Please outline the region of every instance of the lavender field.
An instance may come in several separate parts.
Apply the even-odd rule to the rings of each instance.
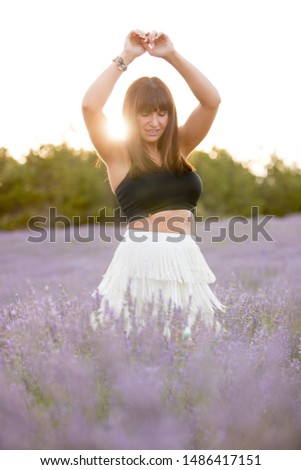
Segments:
[[[213,225],[211,233],[202,233],[203,241],[198,244],[218,281],[211,287],[222,302],[228,306],[226,313],[217,313],[226,331],[216,336],[197,323],[190,342],[179,334],[185,312],[177,312],[170,340],[163,338],[161,322],[149,316],[147,327],[141,332],[135,330],[128,338],[123,335],[122,321],[115,323],[115,327],[92,331],[88,317],[95,306],[90,295],[99,283],[114,253],[118,240],[106,243],[97,238],[93,241],[64,243],[64,229],[56,230],[56,242],[29,243],[27,231],[0,232],[0,257],[1,263],[0,286],[0,449],[301,449],[301,215],[292,215],[281,219],[275,218],[264,227],[275,241],[266,241],[260,234],[257,241],[251,241],[252,223],[237,225],[236,236],[247,234],[249,239],[241,244],[228,237],[217,243],[212,238],[228,225],[228,219]]]

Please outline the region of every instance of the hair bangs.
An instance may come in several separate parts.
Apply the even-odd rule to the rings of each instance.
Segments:
[[[145,83],[143,87],[141,87],[137,96],[136,107],[136,111],[138,114],[143,113],[149,113],[155,111],[166,111],[170,113],[172,109],[172,103],[169,95],[165,89],[161,86],[157,86],[153,83]]]

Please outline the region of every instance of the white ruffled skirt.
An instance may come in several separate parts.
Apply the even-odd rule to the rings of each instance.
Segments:
[[[214,310],[218,309],[223,311],[227,308],[221,304],[209,286],[216,279],[192,235],[175,233],[155,232],[127,229],[114,254],[113,258],[98,287],[91,295],[97,302],[96,310],[92,312],[90,319],[92,328],[96,329],[99,325],[105,325],[109,311],[112,318],[112,313],[118,318],[122,313],[125,319],[125,330],[129,335],[132,325],[132,311],[135,310],[135,321],[138,326],[143,326],[146,307],[152,304],[152,315],[162,314],[162,306],[166,314],[164,329],[164,334],[169,337],[170,312],[172,307],[175,313],[177,306],[187,312],[186,325],[189,332],[192,328],[198,316],[208,326],[220,331],[221,325],[214,319]]]

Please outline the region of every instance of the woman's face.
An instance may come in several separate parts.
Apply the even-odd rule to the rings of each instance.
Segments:
[[[142,139],[148,143],[154,143],[158,141],[163,134],[167,126],[168,122],[168,111],[155,110],[155,111],[139,113],[137,117],[137,122],[140,135]]]

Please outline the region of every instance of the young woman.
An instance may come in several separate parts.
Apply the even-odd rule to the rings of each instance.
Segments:
[[[131,331],[132,317],[129,311],[129,292],[135,308],[136,320],[142,327],[147,304],[152,303],[154,315],[163,307],[166,316],[164,334],[169,337],[172,312],[181,307],[187,312],[186,331],[190,332],[198,314],[207,326],[215,328],[220,326],[214,318],[214,308],[225,309],[207,284],[216,281],[192,235],[193,214],[202,190],[202,181],[188,161],[189,155],[208,133],[216,114],[220,101],[219,93],[203,74],[176,51],[169,37],[163,33],[145,33],[137,29],[127,36],[123,51],[90,87],[83,98],[82,107],[84,119],[92,142],[100,158],[106,165],[110,184],[128,224],[122,242],[118,245],[111,263],[93,296],[100,299],[97,311],[92,313],[91,320],[93,328],[106,323],[108,306],[118,317],[122,312],[125,316],[127,334]],[[125,140],[112,139],[107,130],[107,120],[102,110],[117,81],[134,59],[146,52],[152,56],[162,58],[172,65],[182,76],[199,102],[183,126],[178,127],[176,110],[173,98],[167,86],[158,78],[143,77],[132,83],[125,96],[123,111],[127,132]]]

